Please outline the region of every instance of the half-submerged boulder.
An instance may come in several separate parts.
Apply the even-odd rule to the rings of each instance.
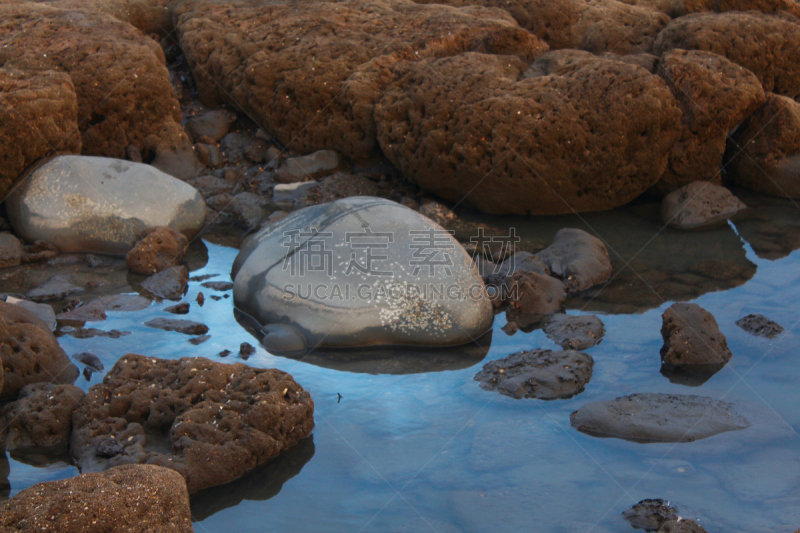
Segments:
[[[7,200],[8,214],[17,234],[30,241],[41,240],[56,244],[62,252],[85,252],[123,255],[133,247],[139,235],[146,229],[164,226],[181,233],[189,240],[201,230],[206,218],[206,207],[202,196],[191,186],[148,165],[109,158],[78,156],[59,156],[37,168]]]
[[[245,241],[232,268],[234,303],[239,310],[253,318],[267,334],[262,342],[269,349],[287,351],[316,347],[320,348],[389,345],[445,346],[464,344],[484,334],[491,326],[493,319],[492,303],[485,296],[485,286],[471,258],[449,232],[415,211],[389,200],[367,197],[354,197],[299,210],[268,226]]]
[[[190,492],[232,481],[309,435],[313,427],[313,403],[309,394],[286,373],[275,369],[256,369],[240,364],[223,364],[200,358],[165,360],[129,354],[120,359],[99,384],[92,387],[73,416],[71,452],[82,472],[100,471],[123,464],[153,464],[177,470],[186,480]]]
[[[4,531],[33,531],[45,533],[125,533],[133,531],[156,531],[162,533],[192,533],[191,513],[186,485],[180,475],[166,468],[147,465],[125,465],[100,473],[89,473],[67,479],[40,483],[26,489],[0,505],[0,528]]]

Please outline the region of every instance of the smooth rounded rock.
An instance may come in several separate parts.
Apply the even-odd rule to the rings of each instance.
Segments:
[[[573,427],[582,432],[601,437],[613,437],[640,442],[688,442],[713,436],[724,432],[744,429],[750,426],[749,422],[736,412],[732,404],[701,396],[646,393],[621,397],[613,400],[588,403],[570,415],[570,421]]]
[[[236,307],[262,325],[279,324],[294,327],[311,347],[346,347],[392,345],[446,346],[464,344],[480,336],[490,328],[493,320],[492,305],[484,294],[485,286],[471,258],[447,231],[416,212],[392,201],[368,197],[353,197],[300,210],[268,226],[245,241],[233,265],[234,301]]]
[[[191,186],[148,165],[108,158],[75,156],[62,156],[53,159],[33,172],[21,187],[10,196],[6,203],[10,220],[17,234],[30,241],[41,240],[56,244],[62,252],[84,252],[122,255],[132,248],[138,235],[144,230],[161,226],[169,227],[191,239],[199,232],[205,222],[206,206],[200,194]]]

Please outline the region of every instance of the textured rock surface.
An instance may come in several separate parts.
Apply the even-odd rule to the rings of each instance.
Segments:
[[[548,43],[552,49],[566,48],[587,50],[597,54],[608,51],[621,55],[649,51],[657,34],[671,20],[666,13],[648,6],[645,2],[608,0],[591,1],[581,0],[524,0],[520,1],[498,0],[416,0],[420,3],[443,3],[456,6],[477,5],[502,8],[508,11],[518,23]],[[673,2],[662,2],[667,12],[675,12],[674,8],[666,7]]]
[[[373,108],[384,86],[394,77],[392,70],[399,62],[455,54],[468,50],[518,55],[530,60],[547,50],[546,45],[523,29],[504,11],[475,7],[460,9],[440,5],[424,6],[405,0],[322,2],[275,2],[264,0],[186,0],[176,7],[176,22],[182,47],[192,65],[200,94],[205,104],[213,106],[231,100],[240,105],[285,146],[303,153],[329,148],[348,158],[366,158],[376,152]]]
[[[126,255],[126,265],[129,271],[145,275],[152,275],[166,268],[177,265],[183,258],[188,250],[188,239],[182,234],[169,228],[159,227],[150,231],[146,231]]]
[[[565,286],[562,282],[549,276],[527,271],[518,271],[505,279],[505,285],[508,295],[506,299],[508,304],[507,317],[509,322],[515,322],[523,327],[531,326],[539,323],[548,315],[558,312],[562,309],[566,296]]]
[[[662,499],[646,499],[641,501],[622,513],[624,518],[636,529],[642,529],[646,531],[657,531],[663,523],[676,520],[679,518],[678,510],[670,505]]]
[[[32,163],[56,150],[67,152],[80,153],[81,141],[77,120],[78,106],[74,87],[68,74],[51,70],[42,71],[24,70],[2,67],[0,71],[0,199],[4,198],[21,173]]]
[[[150,531],[162,533],[192,533],[191,514],[186,484],[180,476],[169,469],[146,465],[129,465],[112,469],[106,472],[85,474],[68,479],[41,483],[25,489],[8,501],[0,505],[0,528],[4,531],[26,531],[48,533],[125,533],[135,531]]]
[[[15,398],[24,385],[33,383],[46,382],[68,384],[73,382],[78,376],[79,370],[71,362],[59,345],[48,325],[35,315],[21,307],[0,301],[0,356],[3,368],[3,386],[0,398]]]
[[[760,11],[764,13],[777,13],[784,11],[800,18],[800,4],[795,0],[683,0],[684,8],[687,13],[692,13],[706,11],[720,12],[735,11]]]
[[[144,155],[188,143],[188,138],[180,125],[180,107],[174,96],[161,47],[130,25],[104,13],[97,12],[64,10],[37,3],[14,3],[0,4],[0,40],[5,66],[23,69],[59,71],[69,75],[77,96],[77,116],[84,154],[124,158],[128,145],[136,145]]]
[[[674,49],[703,50],[721,55],[753,72],[760,80],[765,90],[793,97],[800,92],[800,24],[790,18],[760,14],[753,12],[727,12],[723,13],[698,13],[676,18],[659,34],[654,45],[654,52],[657,56]]]
[[[750,426],[749,422],[736,412],[732,404],[701,396],[647,393],[636,394],[602,402],[593,402],[585,405],[571,415],[570,420],[573,427],[580,431],[597,436],[613,437],[640,442],[688,442],[709,437],[723,432],[744,429]]]
[[[605,244],[599,239],[579,229],[573,228],[564,228],[557,232],[552,244],[535,255],[548,267],[552,275],[561,279],[569,292],[578,292],[608,280],[612,272],[612,267]]]
[[[185,477],[190,492],[231,481],[306,437],[313,427],[313,403],[309,395],[287,373],[272,369],[254,369],[239,363],[231,365],[212,362],[203,358],[185,358],[177,360],[162,360],[129,353],[119,360],[100,384],[92,387],[73,417],[72,453],[82,472],[103,470],[112,466],[135,463],[154,464],[174,469]]]
[[[463,203],[489,213],[554,214],[608,209],[627,203],[655,184],[666,168],[668,152],[679,136],[681,111],[662,80],[636,66],[571,50],[548,53],[531,66],[513,58],[472,53],[441,59],[427,59],[408,66],[408,73],[387,88],[376,110],[379,143],[385,154],[406,176],[428,191],[455,202]]]
[[[318,177],[334,170],[338,167],[340,163],[338,154],[330,150],[321,150],[306,156],[291,158],[286,160],[277,171],[275,175],[275,181],[279,183],[290,183],[306,181]]]
[[[206,213],[205,202],[194,188],[148,165],[107,158],[76,156],[60,156],[40,167],[6,200],[9,216],[17,234],[30,241],[42,240],[56,244],[62,252],[78,251],[111,254],[125,254],[135,244],[137,235],[146,229],[165,225],[191,239],[198,233],[204,224]]]
[[[544,324],[543,329],[548,338],[566,350],[583,350],[599,344],[605,333],[604,325],[599,318],[593,315],[570,316],[563,314],[555,314]]]
[[[299,210],[271,224],[244,242],[232,268],[234,302],[237,308],[252,317],[262,326],[274,327],[262,342],[270,349],[269,339],[282,333],[273,329],[281,326],[288,339],[305,339],[306,346],[345,347],[380,345],[409,345],[442,346],[464,344],[480,336],[490,328],[493,318],[491,303],[484,296],[484,285],[470,257],[448,232],[414,211],[392,201],[367,197],[354,197]]]
[[[217,143],[223,139],[228,133],[232,124],[236,118],[235,114],[225,110],[213,110],[188,120],[186,124],[186,130],[196,142],[205,137],[212,141]]]
[[[732,176],[736,183],[757,191],[778,196],[788,196],[800,199],[800,103],[786,97],[769,94],[766,103],[748,118],[734,134],[731,139],[734,156],[731,160],[729,168]]]
[[[668,194],[662,201],[661,210],[661,219],[664,223],[679,229],[696,229],[724,222],[748,207],[725,188],[708,182],[695,181],[681,187]]]
[[[19,265],[22,261],[25,252],[21,243],[13,234],[5,232],[0,233],[0,268],[6,268]]]
[[[589,355],[575,351],[532,350],[513,354],[505,358],[487,363],[474,379],[480,382],[482,388],[489,390],[496,390],[502,394],[516,398],[535,398],[549,400],[570,398],[581,392],[591,378],[593,366],[593,360]]]
[[[18,399],[5,406],[0,414],[0,439],[6,451],[36,452],[41,451],[66,452],[69,447],[72,413],[84,397],[84,391],[72,385],[56,385],[49,383],[36,383],[27,385],[21,389]]]
[[[142,288],[159,298],[174,299],[180,299],[186,290],[188,279],[188,271],[187,267],[182,265],[167,268],[145,279],[142,283]]]
[[[750,314],[738,320],[735,324],[752,335],[764,337],[772,339],[783,333],[784,328],[777,323],[760,314]]]
[[[174,331],[190,335],[201,335],[208,332],[208,327],[200,323],[188,320],[176,319],[157,318],[145,322],[146,326],[167,331]]]
[[[664,342],[661,352],[661,358],[664,363],[675,366],[700,365],[714,365],[727,363],[732,356],[725,337],[720,331],[716,321],[710,313],[696,304],[684,303],[676,303],[669,307],[662,315],[662,325],[661,332]]]
[[[693,181],[710,181],[717,184],[721,183],[721,167],[728,133],[758,108],[765,100],[766,96],[759,80],[752,72],[720,55],[711,52],[695,50],[673,50],[664,54],[658,65],[657,72],[666,82],[682,109],[681,136],[670,152],[668,168],[654,188],[657,192],[665,193]]]

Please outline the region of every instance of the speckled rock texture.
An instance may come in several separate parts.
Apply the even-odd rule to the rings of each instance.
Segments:
[[[800,17],[800,3],[796,0],[682,0],[683,6],[686,13],[692,13],[706,11],[720,12],[735,11],[759,11],[765,13],[777,13],[784,12],[792,15],[796,17]]]
[[[723,223],[748,207],[736,197],[727,188],[707,182],[696,181],[683,186],[670,193],[662,200],[661,209],[661,218],[662,222],[678,229],[692,230]]]
[[[428,59],[409,65],[407,74],[387,88],[376,110],[379,143],[387,157],[408,177],[429,192],[455,202],[460,202],[485,212],[544,215],[608,209],[628,203],[656,183],[666,168],[668,153],[679,136],[681,111],[663,81],[640,67],[574,50],[562,50],[546,54],[531,66],[515,58],[471,53],[440,59]]]
[[[552,277],[534,272],[521,270],[514,273],[505,279],[505,289],[508,293],[507,302],[507,317],[509,322],[515,322],[523,327],[536,325],[549,315],[561,311],[566,297],[566,290],[564,284],[559,280]]]
[[[188,138],[180,125],[181,115],[178,101],[174,98],[163,52],[157,43],[129,24],[104,13],[61,9],[38,3],[0,3],[0,47],[3,51],[4,66],[22,69],[64,72],[69,76],[76,92],[78,125],[82,138],[83,154],[124,158],[128,145],[136,145],[144,156],[189,143]]]
[[[579,292],[608,280],[612,272],[612,265],[605,244],[598,238],[580,229],[574,228],[563,228],[557,232],[551,245],[535,254],[549,270],[552,275],[562,280],[568,292]]]
[[[613,400],[594,402],[585,405],[570,415],[570,423],[575,429],[595,436],[613,437],[640,442],[690,442],[712,436],[720,433],[748,428],[751,424],[736,411],[732,404],[701,396],[651,393],[644,393],[617,398]]]
[[[677,3],[668,0],[651,3],[633,0],[624,2],[615,0],[588,1],[584,0],[524,0],[520,1],[504,0],[417,0],[420,4],[441,3],[456,6],[477,5],[502,8],[509,12],[519,24],[543,40],[553,49],[582,49],[598,54],[607,51],[622,55],[649,51],[657,34],[669,23],[671,14],[678,10]]]
[[[286,373],[272,369],[256,369],[240,364],[223,364],[196,357],[173,360],[162,360],[129,353],[122,357],[99,384],[90,389],[85,399],[74,414],[71,450],[82,472],[101,471],[117,465],[141,463],[163,466],[178,471],[186,480],[189,492],[232,481],[309,435],[314,425],[313,416],[314,405],[309,394]]]
[[[130,24],[146,34],[167,35],[173,29],[170,9],[168,7],[171,0],[23,0],[30,3],[43,4],[49,6],[67,10],[74,10],[92,13],[98,12],[110,15],[119,20]],[[22,0],[0,0],[0,4],[7,3],[20,3]]]
[[[129,271],[144,275],[152,275],[166,268],[177,265],[184,257],[188,249],[188,239],[182,234],[165,226],[145,231],[134,246],[126,255],[126,265]]]
[[[717,322],[711,314],[696,304],[686,303],[676,303],[669,307],[662,315],[662,325],[661,332],[664,342],[661,352],[662,362],[675,366],[700,365],[712,365],[728,363],[732,356],[725,337],[720,331]]]
[[[780,335],[784,332],[784,328],[780,325],[761,314],[750,314],[738,320],[735,324],[745,331],[753,335],[772,339]]]
[[[543,326],[543,330],[548,338],[566,350],[583,350],[594,346],[600,343],[605,333],[604,325],[598,317],[593,315],[577,315],[555,314],[549,318]]]
[[[399,64],[428,57],[441,57],[471,50],[514,55],[533,60],[547,50],[547,46],[518,25],[504,10],[473,7],[462,9],[438,5],[425,6],[406,0],[348,0],[340,2],[307,2],[252,0],[186,0],[176,6],[176,23],[182,47],[193,68],[201,98],[206,105],[217,108],[222,102],[239,105],[283,145],[302,153],[331,148],[347,158],[361,159],[377,153],[373,108],[386,84],[394,78],[393,70]]]
[[[659,34],[654,45],[654,52],[657,56],[674,49],[703,50],[721,55],[753,72],[760,80],[765,90],[792,97],[800,93],[800,22],[797,18],[759,14],[755,12],[737,12],[715,13],[703,12],[676,18]]]
[[[546,400],[567,399],[581,393],[592,376],[593,360],[589,355],[575,351],[532,350],[513,354],[505,358],[487,363],[474,379],[480,382],[481,387],[488,390],[496,390],[502,394],[518,399],[525,398],[534,398]]]
[[[16,305],[0,302],[0,356],[3,368],[3,384],[0,398],[5,399],[15,398],[24,386],[33,383],[47,382],[59,384],[71,384],[78,376],[79,370],[69,359],[59,345],[48,325],[31,312]]]
[[[74,87],[68,74],[51,70],[39,71],[0,67],[0,199],[4,198],[17,179],[28,166],[56,150],[66,152],[81,153],[81,139],[77,123],[78,105]]]
[[[157,227],[169,227],[191,239],[202,229],[206,215],[206,205],[201,195],[191,186],[148,165],[109,158],[78,156],[58,156],[38,168],[9,197],[6,203],[10,220],[17,234],[29,241],[41,240],[55,244],[63,252],[84,252],[123,255],[131,249],[144,230]]]
[[[657,72],[666,82],[681,107],[682,113],[680,138],[670,151],[668,168],[653,188],[655,192],[664,194],[693,181],[709,181],[719,185],[722,177],[721,167],[728,133],[764,103],[766,96],[759,80],[752,72],[712,52],[700,51],[673,50],[664,54],[659,62]]]
[[[731,139],[731,149],[734,155],[731,159],[729,170],[735,182],[740,185],[757,191],[777,196],[800,198],[800,103],[789,98],[769,93],[766,103],[748,118],[734,134]]]
[[[352,197],[295,211],[271,224],[244,241],[232,267],[234,305],[260,325],[274,328],[261,340],[268,349],[280,349],[270,339],[293,339],[299,341],[294,350],[309,347],[332,348],[390,345],[423,346],[453,346],[469,343],[489,330],[493,320],[492,305],[485,296],[485,285],[470,257],[452,235],[429,219],[402,205],[385,199],[369,197]]]
[[[171,470],[151,465],[128,465],[111,469],[107,472],[85,474],[63,480],[40,483],[26,489],[0,505],[0,532],[74,533],[128,533],[136,531],[145,531],[157,533],[192,533],[191,513],[186,485],[183,479]]]
[[[49,383],[36,383],[27,385],[21,389],[18,399],[6,405],[0,413],[0,439],[6,451],[37,452],[66,452],[69,447],[72,413],[86,394],[74,385],[56,385]]]

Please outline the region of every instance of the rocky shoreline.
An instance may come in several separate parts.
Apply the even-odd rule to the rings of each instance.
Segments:
[[[142,323],[199,346],[211,338],[207,325],[178,317],[206,300],[230,299],[266,349],[334,368],[400,372],[407,367],[375,352],[361,362],[326,356],[325,350],[395,346],[444,349],[429,368],[462,368],[483,360],[485,348],[464,348],[460,358],[444,348],[480,343],[498,313],[505,313],[507,335],[541,329],[563,351],[527,349],[484,364],[473,385],[522,401],[563,401],[582,394],[597,367],[588,351],[604,340],[605,328],[600,316],[567,314],[571,301],[639,309],[746,282],[756,269],[745,256],[729,259],[724,243],[714,242],[729,263],[694,265],[692,272],[640,268],[629,282],[665,288],[653,304],[604,290],[617,276],[628,277],[615,250],[591,232],[561,226],[550,241],[534,244],[502,239],[507,228],[472,221],[476,214],[546,216],[658,205],[655,221],[703,244],[702,231],[739,220],[734,249],[745,239],[759,257],[781,257],[800,247],[794,218],[776,230],[770,197],[800,198],[800,5],[795,1],[602,0],[598,1],[394,0],[0,0],[0,288],[1,442],[5,452],[71,460],[82,473],[72,479],[35,484],[0,505],[0,529],[19,531],[137,531],[192,531],[191,494],[241,478],[291,448],[307,446],[315,422],[312,395],[285,372],[193,357],[170,359],[120,353],[108,370],[94,353],[66,354],[58,337],[123,337],[132,332],[98,327],[111,313],[144,310],[154,301],[174,301],[167,314]],[[641,442],[688,442],[751,427],[735,405],[706,396],[641,392],[584,404],[568,417],[572,428],[585,434]],[[695,304],[677,303],[663,311],[661,373],[673,383],[699,387],[734,358],[713,315]],[[339,291],[372,291],[347,305],[288,284],[287,263],[310,243],[327,252],[334,268],[303,278],[317,287],[333,279]],[[477,293],[440,302],[408,292],[424,264],[414,237],[426,233],[451,255],[433,282]],[[634,527],[660,532],[705,531],[661,500],[644,500],[624,514]],[[402,296],[376,296],[378,267],[354,260],[351,236],[358,230],[392,239],[372,248],[379,259],[414,267],[391,272],[391,287],[403,286]],[[200,279],[189,276],[204,260],[199,238],[227,234],[241,249],[228,278]],[[775,340],[785,329],[762,314],[750,314],[735,323],[749,334]],[[80,377],[104,376],[86,392],[73,385]],[[184,301],[189,283],[204,287],[193,302]],[[236,355],[245,362],[256,350],[244,341]],[[304,235],[302,245],[286,249],[285,235]],[[140,295],[119,294],[132,285]]]

